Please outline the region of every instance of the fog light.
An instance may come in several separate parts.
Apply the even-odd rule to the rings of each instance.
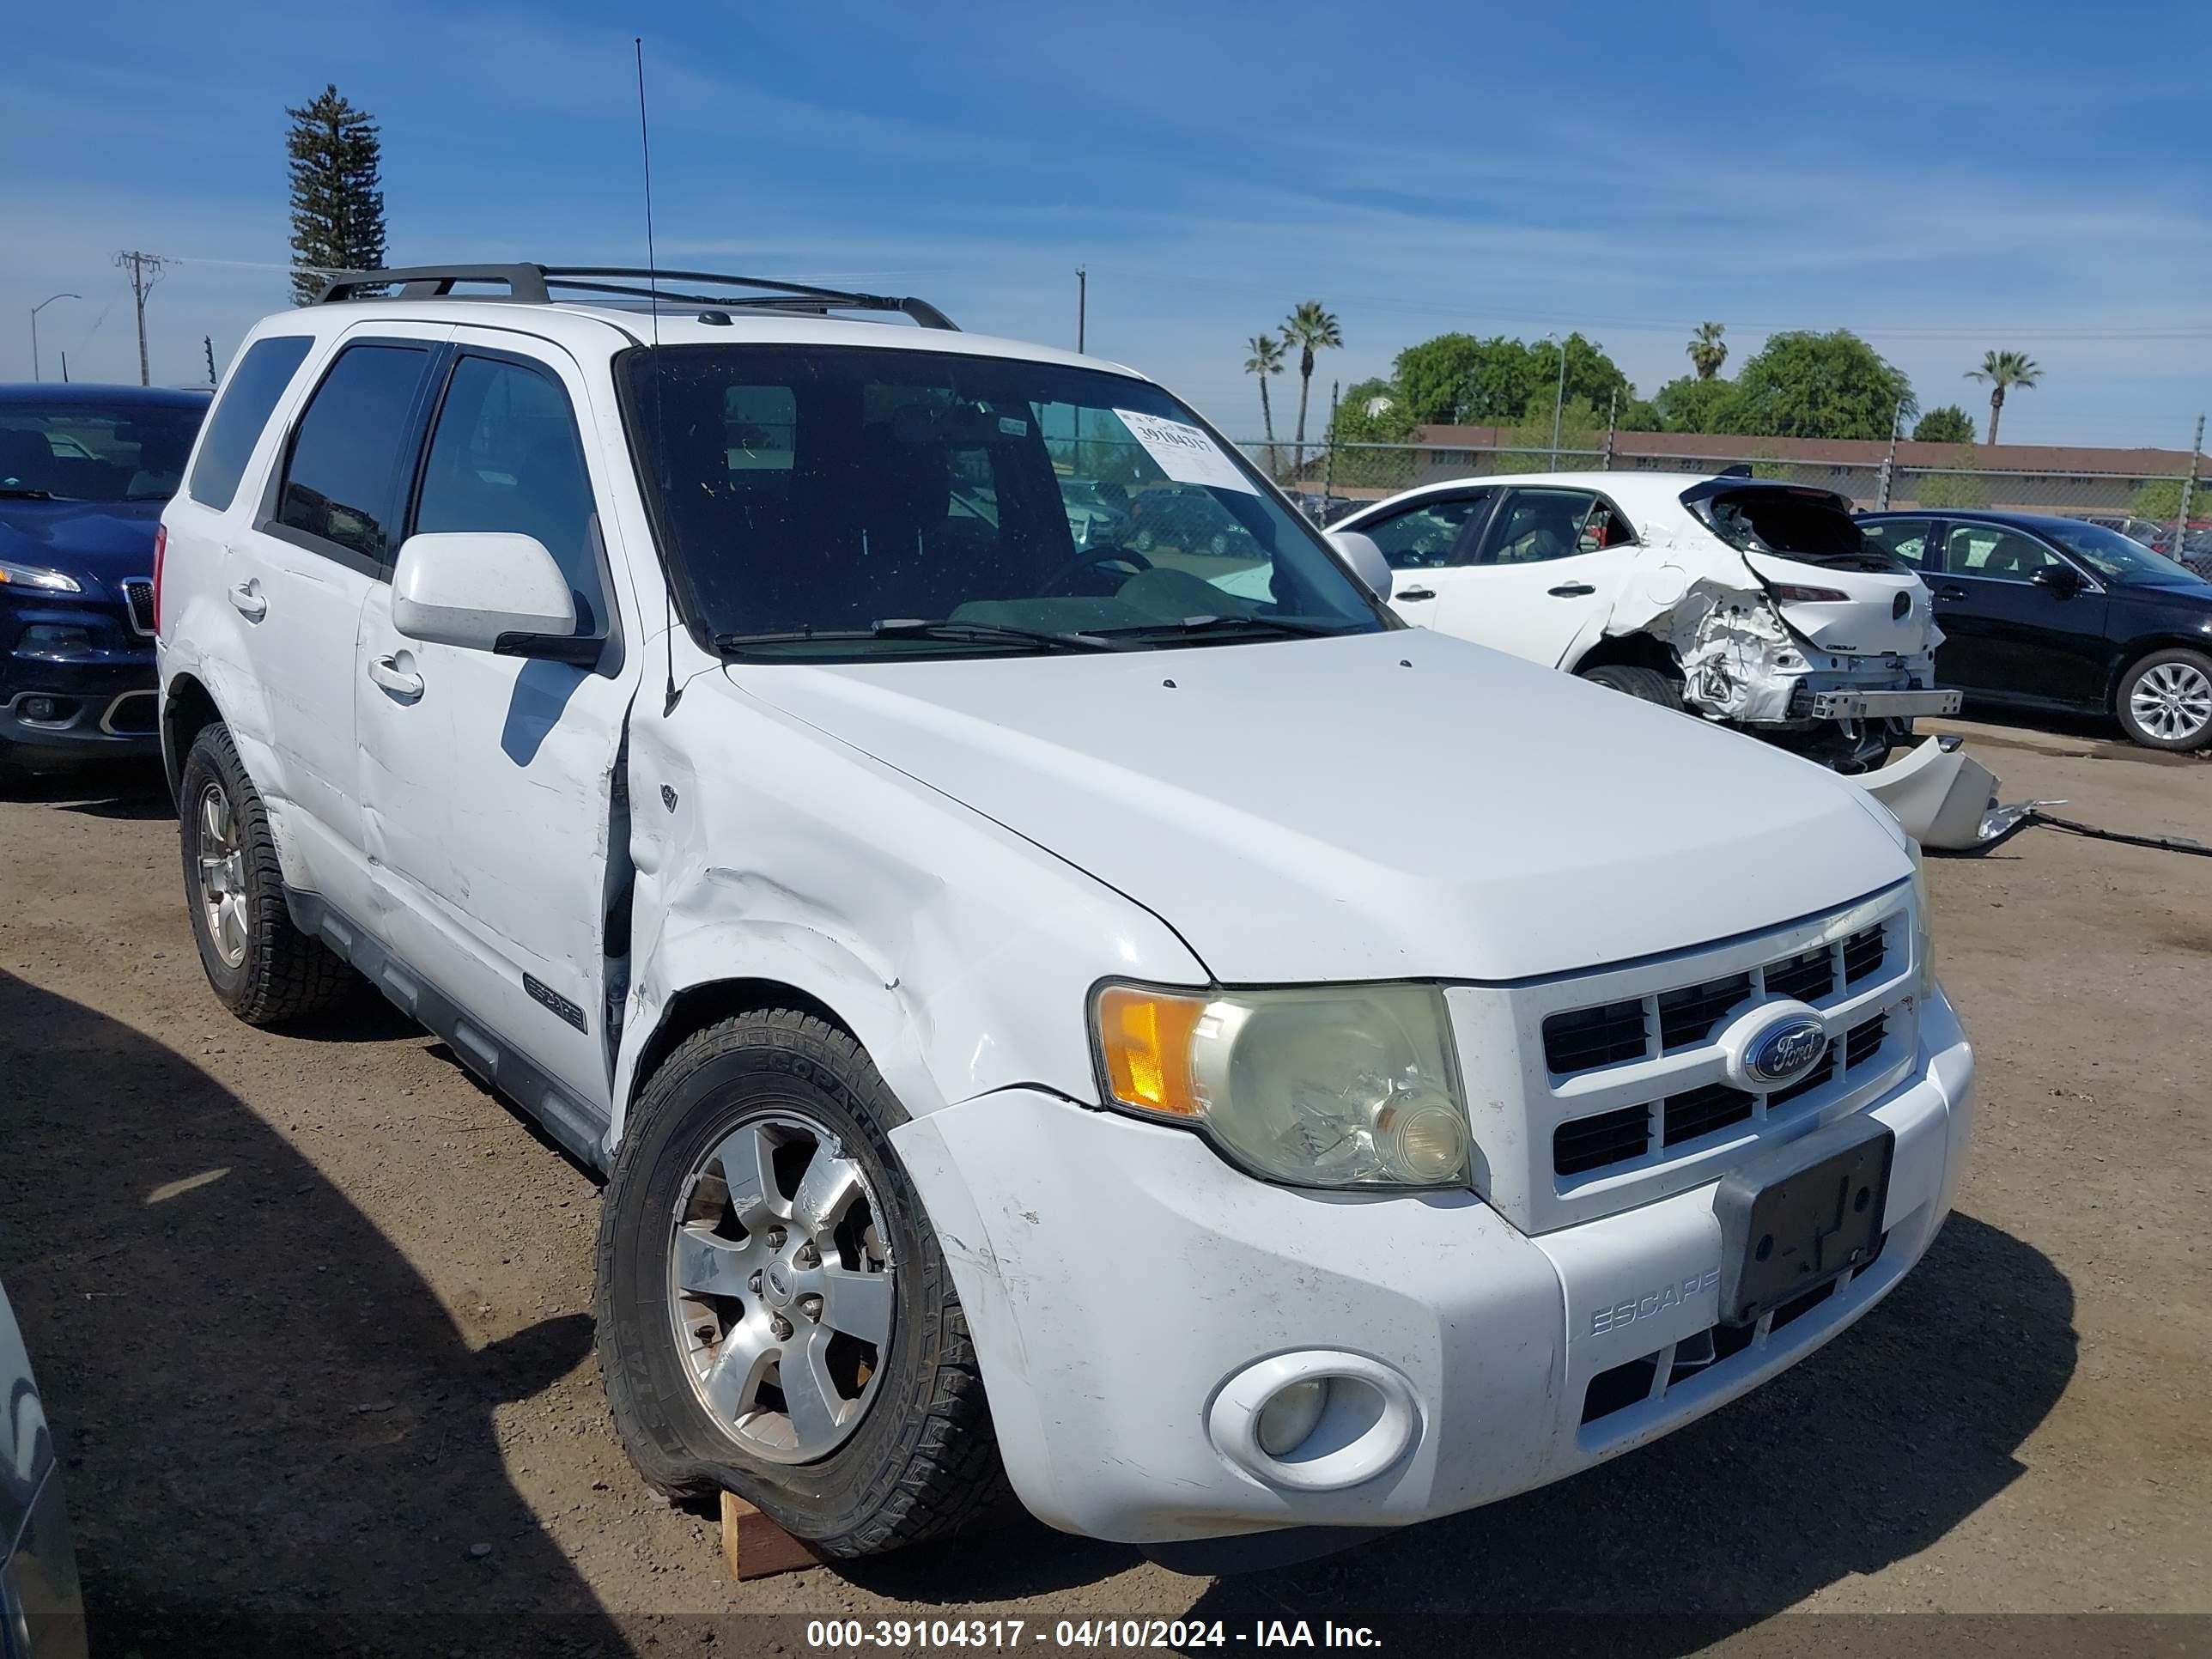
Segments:
[[[1255,1427],[1255,1437],[1261,1450],[1270,1457],[1281,1458],[1291,1453],[1310,1436],[1322,1413],[1329,1391],[1329,1378],[1319,1377],[1294,1382],[1274,1394],[1262,1407]]]
[[[58,714],[58,706],[55,699],[46,696],[32,696],[22,699],[18,707],[23,719],[37,721],[46,721],[55,720]]]

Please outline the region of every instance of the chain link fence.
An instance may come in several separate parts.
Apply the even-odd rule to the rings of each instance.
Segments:
[[[1777,455],[1699,453],[1692,444],[1678,451],[1629,453],[1608,447],[1492,447],[1309,443],[1302,459],[1294,444],[1241,442],[1247,457],[1314,507],[1323,495],[1333,499],[1328,517],[1407,489],[1459,479],[1529,472],[1568,471],[1659,472],[1706,476],[1747,465],[1753,476],[1820,487],[1849,497],[1858,508],[1988,508],[2118,519],[2132,516],[2172,527],[2179,515],[2185,480],[2181,475],[2105,472],[2033,472],[1966,465],[1936,466],[1793,459]],[[2212,490],[2199,478],[2189,508],[2192,524],[2212,524]]]

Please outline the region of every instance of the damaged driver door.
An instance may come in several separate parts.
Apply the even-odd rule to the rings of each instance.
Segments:
[[[1569,488],[1530,485],[1510,489],[1492,519],[1480,553],[1463,579],[1447,593],[1434,625],[1440,630],[1550,666],[1559,666],[1578,641],[1601,627],[1638,549],[1625,519],[1595,492]]]

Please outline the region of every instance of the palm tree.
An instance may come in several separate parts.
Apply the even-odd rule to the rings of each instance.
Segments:
[[[1258,376],[1270,477],[1279,477],[1279,462],[1273,432],[1268,377],[1281,373],[1285,366],[1285,342],[1273,334],[1263,332],[1248,341],[1250,354],[1243,367],[1246,373]]]
[[[1717,375],[1725,362],[1729,349],[1723,340],[1725,325],[1709,321],[1698,324],[1686,349],[1699,380],[1711,380]]]
[[[2009,387],[2032,388],[2039,383],[2041,371],[2031,358],[2018,351],[1986,351],[1984,362],[1979,369],[1967,371],[1964,377],[1991,386],[1986,444],[1996,445],[2002,409]]]
[[[1294,477],[1303,468],[1303,451],[1310,384],[1317,349],[1342,348],[1343,341],[1338,319],[1316,300],[1298,303],[1281,329],[1285,347],[1297,347],[1300,351],[1301,389],[1295,437]]]

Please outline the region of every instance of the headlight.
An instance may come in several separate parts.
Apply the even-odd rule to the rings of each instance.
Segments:
[[[1237,1163],[1265,1179],[1329,1188],[1464,1186],[1468,1180],[1469,1128],[1460,1092],[1442,993],[1431,987],[1405,985],[1348,986],[1195,994],[1109,984],[1093,998],[1092,1030],[1111,1102],[1133,1112],[1200,1128]]]
[[[17,585],[54,592],[75,593],[83,592],[80,583],[74,578],[63,572],[0,560],[0,585]]]
[[[1921,1000],[1927,1001],[1936,988],[1932,937],[1932,908],[1925,880],[1923,855],[1919,843],[1916,841],[1910,842],[1913,866],[1911,882],[1914,921],[1912,943],[1916,985]]]

